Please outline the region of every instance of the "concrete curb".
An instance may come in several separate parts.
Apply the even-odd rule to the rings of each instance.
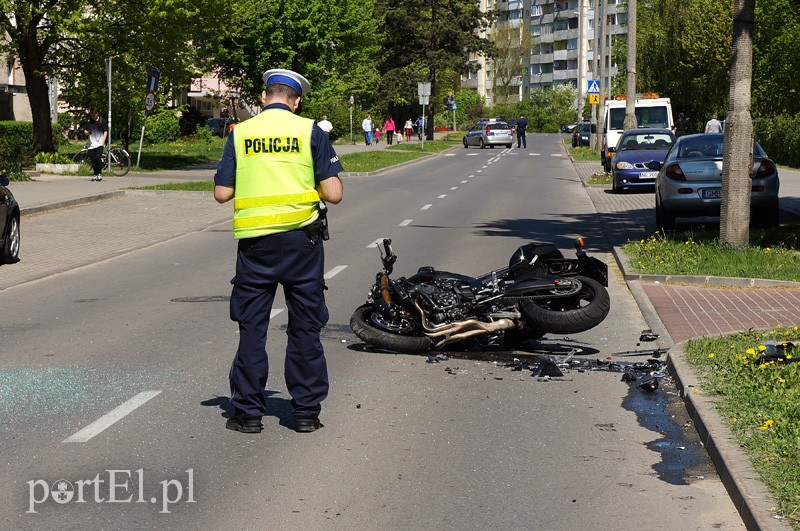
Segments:
[[[641,282],[665,282],[708,285],[713,286],[738,286],[742,287],[761,286],[798,286],[800,283],[729,277],[702,277],[631,274],[629,260],[621,248],[614,246],[613,254],[634,298],[650,328],[659,335],[658,347],[668,347],[667,368],[674,379],[680,395],[698,433],[732,501],[736,507],[746,527],[753,530],[791,530],[791,526],[786,521],[774,519],[774,500],[771,494],[754,469],[747,455],[733,438],[730,431],[724,423],[711,398],[696,392],[700,389],[698,376],[691,365],[686,361],[682,343],[675,345],[661,320],[641,286]]]
[[[34,215],[59,209],[83,205],[106,200],[126,195],[126,190],[117,190],[71,199],[44,204],[20,209],[20,215],[25,216]]]
[[[730,433],[715,406],[713,399],[698,392],[699,388],[699,379],[694,369],[686,360],[682,343],[671,348],[667,361],[667,368],[674,378],[679,393],[703,443],[747,529],[774,530],[788,530],[793,528],[786,521],[775,519],[774,502],[771,494],[752,466],[748,457]]]

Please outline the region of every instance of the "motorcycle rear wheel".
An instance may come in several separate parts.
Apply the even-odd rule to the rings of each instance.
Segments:
[[[610,308],[610,298],[608,292],[598,281],[582,276],[572,277],[581,283],[581,288],[576,296],[546,300],[529,300],[520,304],[520,310],[525,321],[535,328],[546,330],[551,333],[564,334],[572,334],[588,330],[600,324],[608,315]]]
[[[389,321],[378,311],[367,303],[356,309],[350,320],[350,325],[355,335],[365,342],[380,348],[401,353],[421,353],[430,351],[433,346],[433,340],[423,335],[420,325],[407,318],[402,318],[397,321]]]

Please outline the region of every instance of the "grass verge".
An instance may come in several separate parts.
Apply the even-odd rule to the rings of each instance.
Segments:
[[[796,458],[800,443],[800,410],[797,406],[800,395],[800,349],[791,343],[800,337],[797,325],[789,328],[778,327],[766,332],[750,331],[720,338],[700,338],[688,341],[684,346],[689,363],[693,365],[701,377],[701,391],[716,398],[716,406],[724,421],[740,445],[748,454],[754,467],[775,496],[780,513],[788,518],[794,529],[800,529],[800,461]]]
[[[673,275],[701,275],[772,279],[777,280],[800,281],[800,232],[795,224],[772,229],[750,228],[750,245],[742,250],[719,243],[719,229],[703,228],[673,233],[657,233],[644,240],[623,244],[623,249],[634,271],[638,273]]]
[[[580,162],[600,162],[600,155],[596,152],[592,150],[588,147],[568,147],[568,151],[575,161]]]

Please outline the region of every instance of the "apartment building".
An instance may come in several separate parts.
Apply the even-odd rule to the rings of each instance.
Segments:
[[[602,39],[605,30],[605,52],[601,54],[606,64],[606,76],[615,76],[618,66],[609,60],[610,41],[627,40],[627,24],[626,0],[480,0],[480,9],[485,12],[494,9],[498,12],[496,23],[484,36],[491,39],[499,33],[511,29],[520,30],[520,43],[525,43],[524,32],[529,32],[531,39],[527,39],[525,56],[513,78],[502,80],[503,84],[515,87],[510,93],[518,101],[526,98],[532,90],[566,84],[578,88],[581,95],[585,93],[587,80],[599,77],[599,72],[594,72],[595,9],[598,8],[599,28],[598,36]],[[502,96],[505,101],[498,101],[500,80],[493,61],[473,55],[467,59],[478,70],[462,77],[462,87],[475,89],[486,98],[486,104],[509,103],[509,90],[505,86]]]

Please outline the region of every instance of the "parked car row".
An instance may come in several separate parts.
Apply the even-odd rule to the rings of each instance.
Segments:
[[[722,192],[724,133],[686,135],[678,138],[668,129],[636,129],[626,131],[621,135],[615,148],[610,149],[611,161],[612,189],[616,194],[626,190],[643,189],[654,190],[656,222],[661,229],[674,229],[678,218],[690,218],[720,215]],[[777,167],[756,141],[753,147],[753,161],[750,175],[751,181],[751,221],[766,227],[779,226],[779,192],[780,184]]]

